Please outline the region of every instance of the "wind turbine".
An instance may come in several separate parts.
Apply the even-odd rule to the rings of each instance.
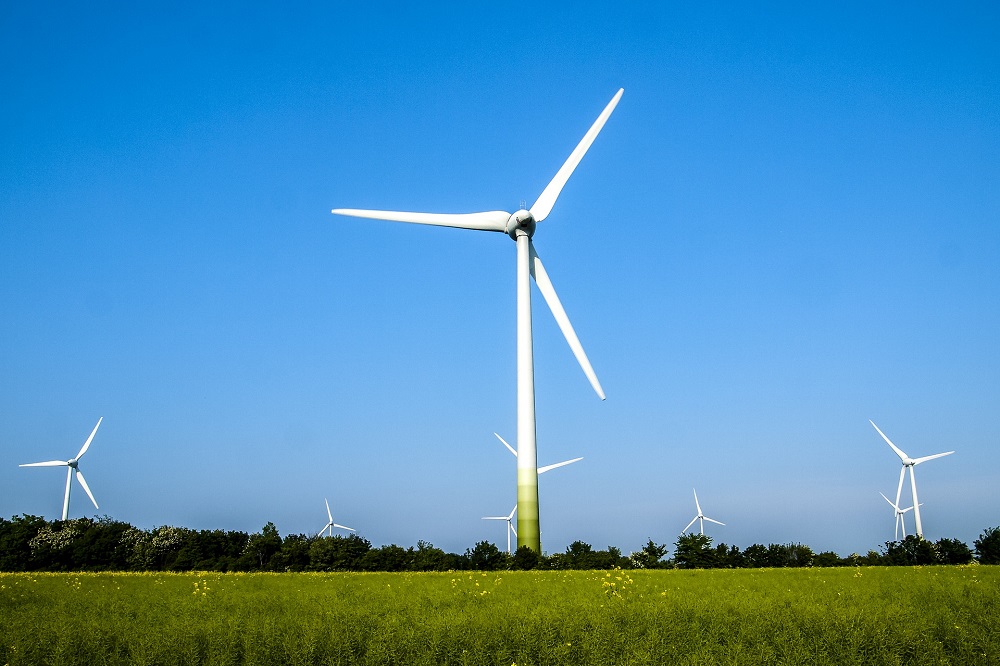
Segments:
[[[516,503],[509,515],[503,516],[483,517],[483,520],[504,520],[507,524],[507,550],[508,554],[511,554],[511,540],[510,536],[512,532],[517,539],[517,532],[514,528],[512,522],[513,516],[517,509]]]
[[[908,467],[912,496],[912,506],[914,514],[916,536],[923,537],[918,498],[913,468],[917,465],[930,460],[952,454],[955,451],[951,451],[913,459],[908,456],[890,441],[888,437],[869,419],[870,423],[901,460],[902,466],[899,479],[895,504],[899,506],[900,496],[906,471]]]
[[[338,524],[333,521],[331,509],[327,499],[325,497],[326,508],[328,515],[328,522],[317,535],[317,537],[322,536],[325,531],[329,530],[329,536],[333,537],[333,529],[334,527],[347,530],[352,532],[356,531],[354,529]]]
[[[901,524],[902,526],[902,534],[904,539],[906,538],[904,514],[914,508],[912,506],[902,510],[898,505],[889,500],[881,491],[880,494],[885,500],[895,511],[895,523],[894,540],[898,540],[898,536]]]
[[[551,470],[577,462],[583,459],[583,457],[578,457],[573,459],[537,468],[537,474],[541,474]],[[494,432],[495,437],[516,457],[518,456],[517,451],[505,440],[498,434]]]
[[[79,461],[89,448],[103,419],[101,416],[92,432],[76,456],[66,461],[57,460],[19,465],[19,467],[46,467],[67,466],[67,476],[61,521],[67,520],[69,507],[72,479],[74,472],[78,481],[96,508],[100,509],[82,473],[79,469]]]
[[[694,492],[694,498],[696,503],[697,513],[695,517],[688,524],[681,533],[682,535],[686,533],[687,529],[697,521],[700,523],[700,534],[704,535],[704,521],[707,520],[710,522],[725,526],[725,523],[715,520],[704,515],[697,497],[696,490]]]
[[[505,233],[516,242],[517,266],[517,428],[518,460],[517,464],[518,546],[526,545],[541,554],[537,477],[535,411],[533,365],[531,300],[529,276],[533,278],[582,369],[599,397],[605,399],[603,390],[532,243],[537,224],[548,217],[561,191],[617,105],[624,91],[619,89],[529,210],[521,209],[512,214],[504,211],[492,211],[462,214],[448,214],[349,209],[334,209],[331,213],[347,216]]]

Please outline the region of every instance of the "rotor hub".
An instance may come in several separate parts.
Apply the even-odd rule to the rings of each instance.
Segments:
[[[529,210],[521,209],[511,215],[506,226],[505,231],[512,239],[516,240],[519,235],[525,235],[531,238],[536,228],[536,221]]]

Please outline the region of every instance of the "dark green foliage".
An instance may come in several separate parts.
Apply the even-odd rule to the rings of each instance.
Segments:
[[[664,567],[663,558],[667,555],[668,549],[666,545],[656,544],[650,537],[647,543],[641,550],[631,554],[630,559],[634,568],[643,569],[652,569]]]
[[[901,541],[886,542],[883,563],[890,565],[932,565],[937,563],[937,555],[934,544],[917,535],[910,535]]]
[[[292,534],[283,539],[281,549],[271,557],[270,568],[275,571],[283,571],[296,572],[308,570],[310,563],[310,553],[311,541],[305,534]]]
[[[337,571],[362,570],[362,561],[371,549],[371,543],[358,535],[352,534],[348,536],[321,537],[312,539],[309,548],[309,569],[317,571]]]
[[[813,557],[813,566],[818,567],[830,567],[845,566],[846,562],[836,553],[832,551],[825,551],[817,554]]]
[[[569,545],[565,553],[555,554],[547,559],[548,568],[570,570],[593,570],[598,569],[603,570],[617,568],[631,568],[631,559],[623,556],[618,548],[611,547],[603,551],[595,551],[591,545],[578,540]]]
[[[13,517],[10,521],[0,518],[0,571],[28,571],[33,570],[37,567],[29,544],[47,523],[44,518],[28,515],[23,515],[19,517]]]
[[[542,560],[538,553],[526,545],[521,545],[515,552],[512,558],[512,568],[516,570],[530,570],[539,568]]]
[[[992,528],[987,528],[974,543],[975,550],[980,564],[1000,564],[1000,527],[994,527]]]
[[[506,569],[510,558],[508,554],[499,550],[498,546],[486,541],[480,541],[473,548],[466,551],[465,556],[470,568],[476,570],[489,571]]]
[[[967,564],[973,561],[973,555],[971,549],[963,542],[957,539],[940,538],[935,544],[938,563],[948,565],[958,565]]]
[[[691,568],[713,568],[716,562],[715,551],[711,546],[712,538],[702,534],[687,533],[679,536],[675,544],[675,566],[682,569]]]
[[[626,558],[616,546],[598,551],[584,541],[573,541],[562,554],[540,555],[523,546],[512,556],[484,540],[461,555],[444,551],[423,540],[408,549],[392,544],[375,548],[361,536],[310,537],[299,533],[282,538],[273,523],[267,523],[259,533],[217,530],[194,530],[163,525],[146,531],[107,517],[98,519],[84,518],[51,522],[39,517],[25,515],[8,520],[0,519],[0,571],[288,571],[407,571],[592,570],[678,568],[778,568],[897,565],[967,564],[972,561],[972,551],[960,540],[943,538],[933,543],[912,535],[899,542],[886,542],[883,554],[875,551],[843,558],[830,551],[816,554],[805,544],[754,544],[741,551],[736,545],[712,544],[711,537],[692,533],[679,536],[673,560],[665,560],[668,548],[649,539],[644,547]],[[982,564],[1000,563],[1000,528],[988,528],[975,543],[977,557]]]

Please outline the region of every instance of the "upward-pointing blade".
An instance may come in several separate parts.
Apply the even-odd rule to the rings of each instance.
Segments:
[[[83,488],[86,493],[91,500],[95,507],[99,509],[99,506],[81,472],[75,469],[76,477],[80,484]]]
[[[505,440],[497,433],[493,433],[497,438],[513,455],[517,456],[517,451]]]
[[[507,223],[511,214],[503,211],[493,211],[464,214],[445,214],[353,209],[338,209],[331,210],[333,214],[356,217],[430,225],[501,232],[505,231]]]
[[[331,510],[327,499],[325,497],[326,509],[327,509],[329,522],[332,524],[333,521],[332,516]]]
[[[546,187],[532,206],[530,211],[536,222],[541,222],[549,215],[562,189],[614,110],[623,93],[623,89],[619,89],[551,181]]]
[[[104,417],[100,417],[92,432],[79,452],[76,457],[77,461],[85,454],[89,448]]]
[[[571,324],[538,255],[529,238],[529,262],[530,272],[553,315],[573,353],[595,391],[601,400],[605,400],[605,395],[593,369]]]
[[[871,424],[876,430],[880,436],[881,436],[897,455],[901,460],[901,461],[905,461],[907,457],[905,453],[893,444],[883,432],[875,425],[873,421],[869,420]]]
[[[698,516],[702,516],[702,511],[697,497],[696,490],[693,489],[694,498],[696,502],[696,507],[698,515]]]

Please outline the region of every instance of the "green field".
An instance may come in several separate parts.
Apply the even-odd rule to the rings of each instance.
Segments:
[[[971,565],[959,567],[526,572],[223,574],[210,573],[84,574],[0,574],[0,664],[518,664],[877,664],[1000,664],[1000,567]]]

